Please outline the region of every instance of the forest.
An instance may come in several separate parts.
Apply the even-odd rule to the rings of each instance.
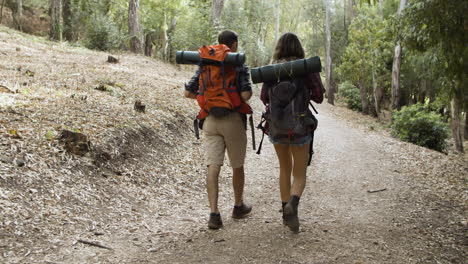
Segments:
[[[144,0],[95,1],[91,0],[3,0],[1,9],[11,9],[9,25],[25,32],[47,35],[52,39],[74,43],[98,50],[123,50],[141,54],[174,63],[176,50],[197,50],[201,45],[214,43],[218,32],[224,29],[230,29],[240,33],[240,49],[247,54],[248,66],[255,67],[269,64],[276,41],[283,32],[295,32],[301,39],[308,56],[318,56],[322,57],[323,77],[326,84],[328,103],[332,104],[339,99],[353,109],[387,122],[392,122],[392,133],[398,138],[441,151],[447,148],[445,140],[450,137],[456,150],[463,153],[463,142],[468,136],[466,68],[466,58],[468,53],[465,15],[468,3],[462,0],[281,0]]]

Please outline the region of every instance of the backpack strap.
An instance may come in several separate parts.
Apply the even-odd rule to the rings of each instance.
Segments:
[[[309,157],[308,161],[307,166],[310,166],[313,154],[314,154],[313,148],[314,138],[314,131],[312,131],[311,134],[312,139],[310,143],[309,150]]]
[[[266,133],[262,133],[262,138],[259,145],[258,149],[256,153],[257,154],[259,155],[261,152],[261,150],[265,134]]]
[[[256,154],[260,154],[265,134],[267,133],[265,129],[265,126],[262,125],[266,122],[265,113],[263,113],[261,117],[261,120],[259,124],[258,124],[256,128],[261,129],[262,133],[262,138],[259,144],[258,151],[257,150]],[[254,149],[255,151],[255,148]]]
[[[314,154],[313,146],[314,140],[314,134],[315,130],[314,129],[311,133],[312,141],[311,139],[309,151],[309,156],[308,165],[306,166],[310,166],[313,154]],[[317,115],[318,113],[318,112],[311,102],[309,100],[309,104],[312,108]]]
[[[312,108],[317,115],[318,113],[318,112],[311,102],[309,100],[309,104]]]
[[[249,120],[252,136],[252,142],[253,150],[256,150],[255,133],[254,128],[253,114],[254,113],[250,114]]]
[[[199,123],[198,116],[194,119],[193,124],[194,130],[196,138],[199,139],[200,139],[199,134]]]

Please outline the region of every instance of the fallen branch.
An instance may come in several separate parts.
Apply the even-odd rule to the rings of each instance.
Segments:
[[[8,87],[4,85],[0,85],[0,92],[11,93],[15,93],[13,90]]]
[[[369,193],[373,193],[385,191],[388,189],[386,188],[381,188],[383,189],[371,190],[366,191]]]
[[[105,249],[112,250],[112,248],[104,246],[98,243],[88,241],[80,239],[79,238],[78,242],[89,245]]]

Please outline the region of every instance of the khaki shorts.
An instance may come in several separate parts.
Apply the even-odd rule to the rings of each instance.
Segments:
[[[219,118],[208,116],[204,122],[203,127],[204,134],[203,147],[205,151],[205,158],[208,165],[223,165],[225,150],[227,150],[231,168],[238,168],[244,165],[247,143],[246,130],[240,114],[238,113],[232,113],[225,117]]]

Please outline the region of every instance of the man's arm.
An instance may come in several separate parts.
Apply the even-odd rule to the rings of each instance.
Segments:
[[[199,90],[199,78],[200,72],[197,70],[195,74],[191,79],[188,84],[185,85],[184,95],[186,98],[195,99],[196,99],[198,90]]]
[[[242,92],[241,93],[241,99],[243,102],[247,102],[252,96],[252,91],[244,91]]]
[[[243,102],[247,102],[252,96],[252,91],[250,79],[250,74],[248,66],[244,64],[242,67],[242,72],[241,70],[239,79],[240,91],[240,95]]]
[[[185,98],[196,99],[197,95],[197,94],[187,90],[184,90],[184,96],[187,97]]]

